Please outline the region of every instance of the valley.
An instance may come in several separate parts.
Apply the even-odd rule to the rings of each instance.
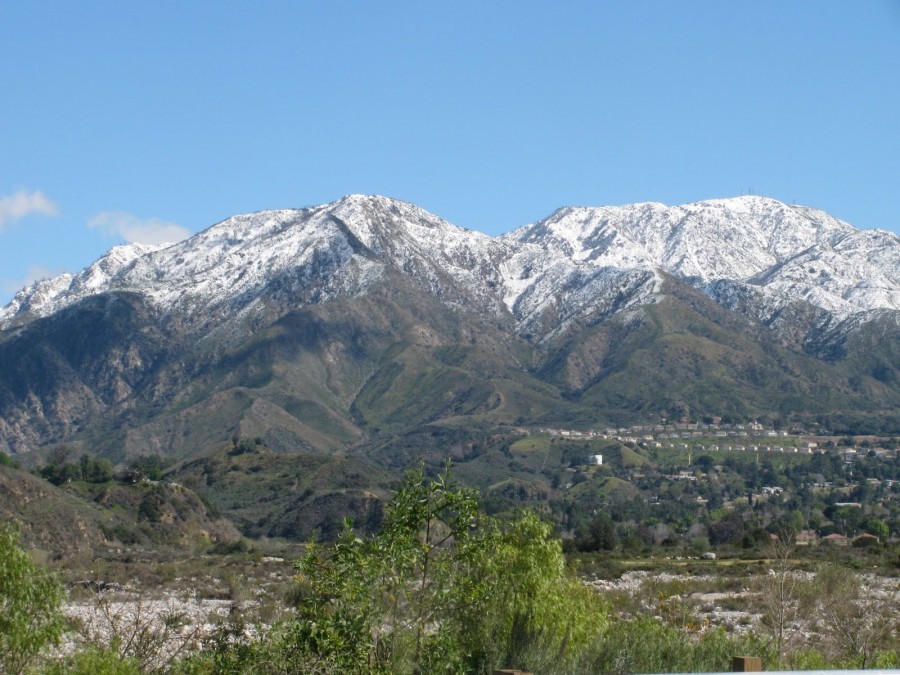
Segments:
[[[411,544],[398,519],[398,496],[413,488],[451,497],[481,526],[459,529],[433,552],[451,570],[468,570],[460,588],[499,572],[479,550],[490,542],[525,571],[540,561],[579,580],[539,592],[586,609],[595,628],[626,631],[592,647],[589,657],[607,665],[625,655],[606,651],[649,635],[715,659],[746,644],[785,665],[826,656],[816,645],[837,636],[839,625],[798,620],[773,632],[772,576],[798,590],[779,609],[831,611],[822,587],[864,612],[895,610],[900,525],[900,237],[885,232],[858,230],[818,210],[751,196],[672,207],[656,204],[561,209],[540,221],[494,238],[454,226],[414,205],[378,196],[351,195],[328,205],[234,216],[176,245],[117,247],[84,271],[34,283],[0,311],[0,514],[35,560],[58,570],[66,584],[74,654],[145,635],[148,658],[164,658],[164,671],[181,650],[226,660],[272,645],[315,645],[315,635],[281,641],[296,612],[332,611],[316,604],[323,597],[367,597],[395,578],[375,562]],[[874,637],[865,658],[893,658],[895,633],[860,617],[854,627]],[[857,664],[860,652],[834,642],[826,657]],[[328,567],[347,553],[349,577]],[[317,571],[302,582],[296,563]],[[524,546],[545,543],[522,558]]]

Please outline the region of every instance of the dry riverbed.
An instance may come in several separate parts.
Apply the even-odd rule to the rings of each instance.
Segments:
[[[293,570],[283,558],[263,557],[233,569],[196,569],[191,575],[170,576],[162,583],[150,584],[120,579],[125,570],[119,570],[119,580],[74,584],[64,610],[72,628],[67,634],[61,653],[70,653],[86,643],[106,647],[115,644],[121,652],[137,657],[148,670],[163,668],[166,663],[229,633],[250,635],[265,628],[289,612]],[[773,635],[772,612],[780,614],[782,635],[793,647],[822,644],[840,626],[828,624],[828,602],[814,597],[818,575],[808,571],[763,569],[743,574],[680,574],[671,572],[629,571],[614,579],[588,578],[584,582],[608,599],[611,613],[624,618],[650,614],[697,634],[720,626],[729,632]],[[854,627],[863,639],[884,628],[872,616],[900,617],[900,586],[897,578],[869,573],[855,575],[861,593],[845,599],[844,613],[861,617]]]

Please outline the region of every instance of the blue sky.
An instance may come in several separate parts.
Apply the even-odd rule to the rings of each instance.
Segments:
[[[496,235],[545,216],[559,207],[653,201],[675,204],[752,192],[823,209],[861,228],[900,229],[900,0],[705,0],[369,2],[92,1],[5,0],[0,12],[0,304],[34,277],[81,269],[118,242],[180,238],[236,213],[325,203],[350,193],[379,193],[413,202],[459,225]]]

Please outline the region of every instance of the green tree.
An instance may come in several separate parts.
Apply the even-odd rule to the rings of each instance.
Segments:
[[[886,523],[882,520],[874,517],[870,517],[864,522],[863,527],[864,531],[867,533],[878,537],[881,543],[886,543],[890,535],[890,531]]]
[[[128,478],[134,482],[146,479],[153,481],[160,481],[163,477],[163,471],[165,464],[162,458],[158,455],[143,454],[134,458],[128,465]]]
[[[114,472],[111,462],[104,458],[95,459],[84,453],[79,460],[80,479],[86,482],[95,483],[103,483],[112,480],[114,476]]]
[[[43,466],[38,470],[39,474],[46,480],[56,485],[60,485],[75,480],[81,480],[81,467],[72,463],[56,464],[51,463]]]
[[[606,513],[601,512],[594,517],[587,527],[587,531],[583,535],[578,537],[576,541],[577,548],[582,551],[611,551],[617,548],[619,541],[614,524],[610,516]]]
[[[0,526],[0,617],[0,673],[22,673],[40,652],[45,647],[58,642],[63,626],[60,604],[62,599],[62,587],[54,577],[36,568],[25,551],[19,545],[19,534],[17,528],[8,524]]]
[[[430,481],[421,468],[409,473],[388,506],[382,529],[375,537],[363,539],[348,524],[334,547],[313,546],[297,566],[303,596],[290,639],[295,650],[348,672],[482,672],[498,666],[528,667],[542,672],[571,671],[593,638],[597,638],[606,626],[606,614],[599,596],[566,575],[561,545],[547,524],[529,512],[506,524],[478,513],[476,491],[458,487],[447,472]]]
[[[699,455],[694,461],[694,464],[699,467],[702,471],[706,473],[710,473],[716,463],[714,458],[709,455]]]
[[[740,543],[746,533],[746,528],[743,516],[739,511],[730,511],[724,513],[720,519],[709,526],[709,539],[711,544],[715,546]]]

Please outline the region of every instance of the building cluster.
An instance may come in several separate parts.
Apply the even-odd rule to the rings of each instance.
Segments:
[[[815,530],[802,530],[794,537],[794,543],[798,546],[807,546],[826,545],[837,546],[860,545],[860,541],[874,543],[878,543],[880,539],[876,536],[868,533],[861,534],[855,537],[850,537],[837,533],[833,533],[820,537]]]
[[[626,428],[581,431],[564,429],[544,428],[537,430],[552,437],[574,440],[613,440],[623,443],[632,443],[646,448],[667,449],[695,452],[727,452],[811,454],[824,451],[817,441],[801,438],[802,430],[785,431],[766,428],[755,422],[745,424],[712,424],[690,423],[646,425],[636,425]],[[831,451],[837,452],[846,463],[852,463],[859,454],[873,452],[880,457],[897,456],[897,451],[879,447],[864,448],[842,447]],[[768,442],[750,442],[750,439],[773,439]]]
[[[608,427],[602,430],[595,429],[584,431],[548,428],[538,430],[552,436],[584,440],[599,439],[608,439],[628,442],[689,439],[704,438],[744,438],[757,437],[784,438],[803,434],[802,429],[791,432],[766,428],[755,422],[745,424],[722,424],[688,423],[645,425],[636,425],[616,428]]]

